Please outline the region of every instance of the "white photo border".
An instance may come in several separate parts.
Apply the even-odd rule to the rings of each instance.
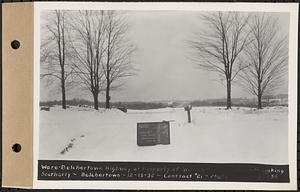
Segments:
[[[34,2],[34,103],[34,123],[33,134],[34,138],[33,153],[33,188],[48,189],[140,189],[159,189],[214,190],[277,190],[297,190],[297,87],[297,67],[298,63],[297,59],[298,51],[298,3],[199,3],[169,3],[163,2],[159,3],[135,2],[137,3],[85,2]],[[249,12],[253,11],[258,12],[286,12],[290,13],[289,37],[289,80],[288,89],[289,111],[288,122],[289,126],[288,130],[289,164],[290,183],[270,183],[236,182],[220,182],[168,181],[45,181],[37,180],[38,166],[39,138],[39,70],[40,65],[39,61],[40,55],[40,12],[46,10],[56,10],[54,9],[65,10],[156,10],[170,10],[193,11],[230,11]]]

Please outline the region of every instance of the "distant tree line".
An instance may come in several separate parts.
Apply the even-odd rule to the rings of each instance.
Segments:
[[[160,102],[111,102],[110,105],[111,108],[119,108],[134,109],[139,110],[156,109],[169,107],[173,106],[174,107],[177,105],[169,105],[168,103]],[[94,104],[94,102],[88,100],[80,99],[74,99],[66,101],[68,102],[67,108],[68,106],[85,107],[92,107]],[[52,101],[44,101],[40,102],[40,106],[45,106],[52,107],[56,105],[61,105],[61,101],[59,100],[56,100]],[[106,107],[106,102],[99,102],[98,105],[99,107],[104,108]]]
[[[180,107],[182,108],[187,105],[198,106],[226,106],[227,102],[227,98],[221,98],[217,99],[212,99],[196,100],[188,102],[184,101],[169,102],[143,102],[139,101],[131,102],[111,102],[111,108],[122,108],[140,110],[154,109],[167,108],[165,107],[176,108]],[[262,107],[271,106],[287,106],[288,102],[288,94],[280,94],[278,95],[265,95],[262,99]],[[241,107],[253,107],[258,106],[253,99],[245,98],[232,98],[232,106]],[[85,107],[89,108],[94,106],[94,102],[88,100],[82,99],[77,99],[67,100],[68,106]],[[44,101],[40,102],[40,106],[52,107],[61,104],[61,100],[55,100],[53,101]],[[104,108],[106,107],[106,102],[99,102],[98,105],[99,107]],[[278,103],[278,100],[283,101]]]

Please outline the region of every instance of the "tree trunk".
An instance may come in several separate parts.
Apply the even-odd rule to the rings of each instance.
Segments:
[[[62,108],[65,109],[66,109],[66,99],[65,86],[63,82],[62,85]]]
[[[94,105],[94,109],[98,110],[99,108],[98,97],[98,93],[93,93]]]
[[[110,53],[111,55],[110,51],[111,47],[110,48],[111,38],[111,34],[112,30],[111,28],[111,24],[110,22],[108,37],[107,54],[106,71],[106,81],[107,85],[106,90],[106,109],[109,109],[110,107],[110,94],[109,96],[110,90],[110,82],[111,84],[110,79]]]
[[[258,103],[257,107],[258,109],[262,109],[262,101],[261,103],[262,95],[260,94],[258,94]]]
[[[227,108],[225,109],[231,109],[231,80],[227,80]]]
[[[109,109],[110,109],[110,84],[108,79],[107,83],[106,92],[106,108]]]
[[[66,109],[66,95],[65,86],[64,75],[64,71],[62,71],[61,78],[62,78],[61,81],[61,89],[62,93],[61,91],[62,95],[62,108],[65,109]]]
[[[261,84],[261,82],[259,78],[261,77],[258,77],[258,88],[257,92],[258,92],[257,96],[258,98],[257,109],[262,109],[262,105],[261,101],[262,97]]]
[[[258,91],[257,98],[258,98],[257,109],[262,109],[262,103],[261,102],[262,96],[260,83],[259,81],[258,87]]]

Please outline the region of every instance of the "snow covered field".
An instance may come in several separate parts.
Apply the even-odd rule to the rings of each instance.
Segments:
[[[58,107],[54,107],[49,111],[40,111],[40,130],[39,159],[58,160],[82,160],[105,161],[152,161],[165,162],[234,163],[251,163],[288,164],[288,107],[278,107],[266,108],[259,111],[249,108],[234,108],[231,110],[226,110],[222,107],[195,107],[191,110],[192,118],[192,124],[187,123],[187,115],[183,108],[169,108],[150,110],[128,110],[127,114],[116,109],[95,111],[90,109],[76,107],[70,108],[65,111]],[[170,135],[171,144],[141,147],[137,146],[137,122],[141,122],[164,121],[162,120],[170,121]]]

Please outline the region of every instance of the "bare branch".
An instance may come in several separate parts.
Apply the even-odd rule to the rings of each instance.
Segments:
[[[258,108],[261,108],[261,99],[265,93],[269,93],[280,86],[282,82],[282,77],[284,77],[286,73],[287,63],[288,59],[287,42],[287,38],[281,35],[277,21],[278,19],[264,13],[258,13],[253,16],[249,25],[251,33],[250,37],[252,40],[246,49],[245,59],[248,63],[248,67],[244,69],[241,75],[241,79],[244,80],[243,87],[250,87],[250,93],[256,95],[258,98]]]
[[[231,108],[231,86],[232,82],[235,78],[246,66],[242,65],[242,62],[237,62],[245,48],[249,43],[249,33],[246,33],[247,29],[247,24],[251,15],[237,13],[239,12],[218,12],[216,13],[211,13],[200,16],[205,23],[208,29],[195,34],[193,39],[187,42],[193,52],[191,58],[191,60],[200,68],[209,71],[215,72],[223,76],[227,84],[227,109]]]

